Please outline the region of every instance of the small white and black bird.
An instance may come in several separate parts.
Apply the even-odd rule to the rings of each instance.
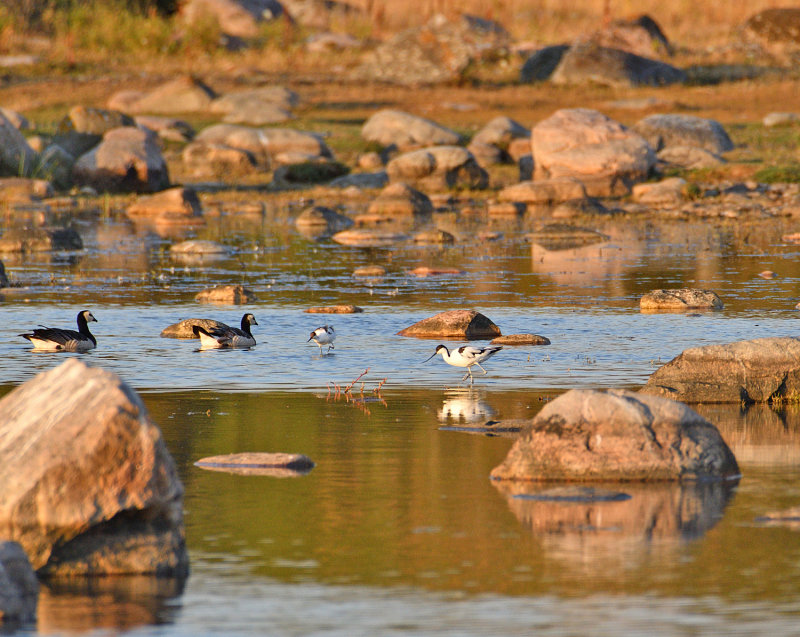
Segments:
[[[241,320],[241,328],[236,328],[227,326],[223,327],[216,327],[207,329],[201,326],[197,325],[192,326],[193,333],[200,339],[202,349],[247,348],[252,347],[256,345],[256,341],[251,332],[250,325],[258,325],[253,313],[245,313]]]
[[[326,325],[316,329],[311,332],[310,337],[307,342],[311,342],[313,340],[319,347],[320,351],[320,355],[322,355],[322,348],[324,345],[328,345],[328,352],[332,349],[334,349],[334,343],[336,336],[333,326]]]
[[[78,331],[41,326],[30,333],[24,333],[19,335],[30,341],[36,350],[57,351],[83,352],[96,348],[97,341],[88,328],[88,322],[96,322],[96,319],[89,310],[83,310],[77,314]]]
[[[446,346],[439,344],[432,355],[423,362],[427,362],[441,352],[444,361],[450,365],[458,367],[467,367],[467,372],[462,379],[462,383],[469,376],[471,385],[474,382],[471,370],[472,366],[477,365],[483,372],[485,376],[488,372],[480,365],[503,348],[499,346],[482,347],[462,346],[450,352]]]

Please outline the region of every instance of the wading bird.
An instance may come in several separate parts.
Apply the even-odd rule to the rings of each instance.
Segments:
[[[311,342],[313,340],[319,347],[320,351],[320,355],[322,355],[322,349],[323,345],[328,345],[328,352],[332,349],[334,349],[334,341],[336,337],[333,326],[326,325],[321,327],[320,327],[311,332],[310,337],[307,342]]]
[[[503,348],[501,346],[485,347],[480,348],[469,346],[463,346],[450,352],[446,346],[439,344],[435,351],[425,362],[429,361],[438,354],[441,353],[444,361],[450,365],[458,367],[467,367],[467,372],[462,379],[462,383],[469,376],[471,385],[474,381],[471,370],[472,366],[477,365],[483,372],[486,376],[486,371],[481,365],[482,362],[487,360]]]
[[[201,348],[209,349],[212,348],[248,348],[256,345],[256,341],[251,332],[250,326],[258,324],[253,314],[247,313],[241,318],[241,329],[227,326],[223,328],[218,327],[207,329],[196,324],[192,327],[194,335],[200,338]]]
[[[77,314],[78,331],[41,326],[30,333],[19,334],[33,344],[34,349],[52,351],[62,351],[83,352],[96,348],[97,341],[88,328],[88,322],[97,321],[89,310],[84,310]]]

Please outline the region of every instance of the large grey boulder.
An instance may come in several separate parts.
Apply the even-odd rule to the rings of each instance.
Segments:
[[[113,373],[92,367],[73,358],[19,386],[0,401],[0,477],[4,486],[0,495],[0,534],[21,544],[35,569],[47,575],[105,575],[131,573],[186,575],[188,566],[182,514],[183,488],[158,428],[150,420],[139,396]]]
[[[742,403],[794,400],[800,395],[800,337],[768,337],[719,345],[711,345],[687,349],[653,373],[640,392],[668,397],[692,403],[722,403],[727,402]]]
[[[120,192],[153,192],[165,189],[169,186],[169,176],[166,162],[159,147],[156,135],[152,132],[132,127],[122,127],[108,131],[99,145],[80,157],[75,163],[72,170],[72,177],[76,184],[90,186],[99,191]]]
[[[0,113],[0,176],[28,176],[32,174],[37,164],[38,155],[31,147],[23,135],[6,116]]]
[[[633,126],[633,130],[645,138],[655,151],[659,151],[665,148],[674,147],[698,147],[715,154],[723,153],[733,149],[734,145],[727,133],[721,124],[714,120],[689,115],[677,114],[655,114],[642,119]]]
[[[534,177],[539,180],[561,177],[570,177],[581,180],[590,196],[617,196],[627,194],[634,183],[646,179],[656,161],[653,150],[643,137],[597,111],[583,108],[559,110],[550,117],[538,123],[532,130],[532,149],[536,161]]]
[[[520,71],[520,83],[530,83],[548,80],[560,63],[565,53],[570,49],[570,45],[566,44],[545,47],[536,51],[527,58]]]
[[[471,64],[485,57],[489,57],[510,46],[511,38],[507,31],[496,22],[465,14],[451,20],[440,14],[436,14],[426,24],[397,33],[365,56],[362,64],[355,72],[356,77],[407,85],[430,84],[458,80]]]
[[[367,141],[377,143],[385,147],[393,146],[401,150],[423,147],[442,145],[455,145],[461,143],[461,137],[458,133],[427,119],[402,111],[391,109],[383,109],[371,115],[362,127],[361,135]]]
[[[639,86],[661,86],[685,82],[687,77],[685,72],[666,63],[637,55],[626,51],[600,46],[592,42],[581,42],[573,45],[566,51],[550,77],[550,81],[559,85],[599,84],[614,87],[629,88]]]
[[[714,426],[684,404],[660,397],[637,394],[624,390],[572,390],[547,404],[522,432],[503,462],[492,470],[491,477],[496,480],[549,481],[672,481],[736,477],[739,473],[736,459]]]
[[[7,624],[27,624],[35,621],[39,590],[38,580],[29,560],[22,547],[17,542],[5,541],[0,544],[0,623]]]
[[[436,146],[406,153],[392,159],[387,166],[387,173],[391,182],[401,181],[424,188],[434,189],[445,189],[455,187],[480,189],[488,187],[488,174],[477,162],[472,154],[465,148],[458,146]]]

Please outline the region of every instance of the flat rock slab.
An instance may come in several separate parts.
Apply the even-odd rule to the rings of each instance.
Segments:
[[[386,232],[358,229],[340,231],[332,236],[332,240],[340,244],[355,247],[388,247],[404,240],[408,237],[404,234],[391,232]]]
[[[530,242],[535,243],[549,250],[563,250],[609,241],[609,236],[591,229],[562,223],[546,224],[540,229],[526,235],[526,237]]]
[[[710,290],[685,288],[681,289],[663,289],[653,290],[640,298],[640,309],[645,312],[668,311],[678,311],[704,309],[711,310],[723,310],[723,303],[717,294]]]
[[[212,471],[219,471],[241,475],[266,475],[274,477],[289,477],[298,476],[308,473],[314,468],[315,464],[308,456],[301,454],[252,452],[245,452],[234,454],[220,455],[203,458],[195,462],[195,466]]]
[[[209,303],[235,305],[255,302],[258,299],[252,290],[241,285],[229,285],[225,286],[219,286],[203,290],[195,296],[195,300],[202,303]]]
[[[499,421],[493,420],[488,420],[483,423],[469,424],[462,424],[444,425],[438,428],[442,431],[451,431],[478,434],[489,436],[497,436],[511,438],[516,438],[521,430],[531,422],[527,419],[507,419]]]
[[[379,265],[373,265],[369,266],[362,266],[355,269],[352,274],[355,277],[363,277],[367,278],[372,277],[382,277],[386,275],[386,268]]]
[[[543,336],[534,334],[513,334],[511,335],[505,335],[492,339],[491,344],[494,345],[509,345],[516,346],[533,345],[537,346],[542,345],[550,345],[551,341],[547,338]]]
[[[640,393],[667,397],[689,403],[737,403],[797,401],[800,396],[800,337],[768,337],[719,345],[711,345],[687,349],[653,373]]]
[[[212,241],[206,240],[199,240],[191,239],[170,246],[170,253],[176,255],[226,255],[230,254],[231,250],[228,246]]]
[[[475,310],[453,310],[443,312],[420,321],[411,326],[400,331],[396,334],[403,336],[422,338],[464,339],[470,340],[490,339],[501,335],[500,329],[488,318]]]
[[[663,398],[638,394],[623,390],[598,391],[592,390],[572,390],[548,403],[521,433],[505,460],[491,472],[492,479],[538,482],[549,481],[575,482],[622,481],[674,481],[735,478],[740,474],[735,457],[713,425],[684,404]]]
[[[465,273],[463,270],[457,268],[435,267],[421,266],[408,271],[411,275],[422,278],[430,276],[455,275],[461,275]]]
[[[191,318],[180,321],[165,328],[161,331],[160,337],[184,339],[198,339],[199,337],[194,334],[193,327],[200,326],[209,331],[217,329],[228,329],[227,325],[219,321],[208,319]]]
[[[316,314],[318,313],[337,314],[347,314],[360,313],[364,312],[363,308],[354,305],[342,304],[343,305],[323,306],[318,306],[307,308],[304,312]]]

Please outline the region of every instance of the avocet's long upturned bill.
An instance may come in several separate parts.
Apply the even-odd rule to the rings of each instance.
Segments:
[[[96,347],[97,341],[88,328],[88,322],[97,321],[89,310],[84,310],[77,314],[78,331],[65,329],[42,327],[35,329],[30,333],[19,334],[32,343],[35,349],[53,351],[65,351],[82,352],[90,350]]]
[[[469,376],[471,385],[473,381],[471,369],[472,366],[476,365],[482,370],[484,375],[488,372],[480,365],[503,348],[501,346],[485,347],[480,348],[469,346],[462,346],[450,352],[446,346],[439,344],[435,351],[425,362],[429,361],[438,354],[441,353],[445,362],[453,366],[467,368],[467,372],[462,379],[463,382]]]
[[[208,329],[195,324],[192,328],[194,333],[200,340],[201,344],[201,348],[246,348],[256,346],[256,341],[251,332],[250,326],[258,324],[253,314],[245,313],[241,320],[241,329],[226,326],[225,328],[216,327]]]
[[[332,349],[334,349],[334,342],[336,337],[333,326],[326,325],[321,327],[320,327],[311,332],[310,337],[307,342],[311,342],[313,340],[319,347],[320,351],[320,355],[322,355],[322,349],[323,345],[328,345],[328,352]]]

